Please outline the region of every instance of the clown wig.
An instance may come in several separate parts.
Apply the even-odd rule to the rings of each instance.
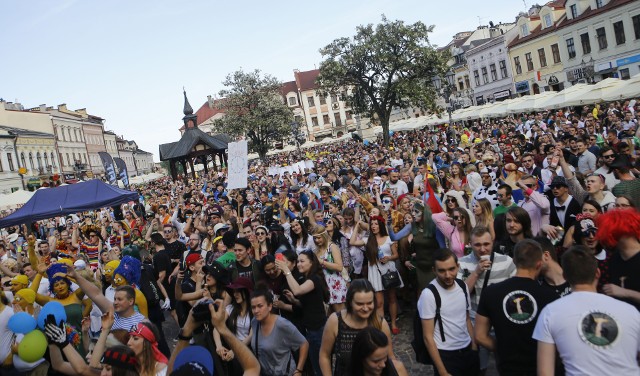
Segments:
[[[61,280],[67,283],[68,287],[71,288],[71,282],[67,275],[67,269],[65,264],[61,263],[54,263],[46,270],[49,282],[49,292],[53,293],[54,286],[56,282]]]
[[[141,274],[141,262],[133,257],[129,256],[124,256],[120,262],[119,266],[117,267],[113,273],[113,276],[120,274],[126,280],[129,285],[137,285],[139,282]]]
[[[634,210],[611,210],[606,213],[599,215],[596,221],[598,229],[596,236],[601,245],[608,249],[614,249],[621,238],[628,237],[640,239],[640,213]]]

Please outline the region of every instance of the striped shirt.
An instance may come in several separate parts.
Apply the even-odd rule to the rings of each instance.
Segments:
[[[114,313],[114,323],[111,330],[119,329],[123,329],[129,332],[133,326],[136,325],[142,321],[145,320],[145,316],[139,313],[140,312],[135,312],[132,316],[128,317],[121,317],[118,313]]]
[[[88,258],[90,263],[90,267],[95,268],[93,267],[98,267],[99,255],[99,244],[92,244],[84,242],[80,244],[80,252],[86,254]]]
[[[490,275],[488,285],[501,282],[516,274],[516,268],[511,257],[497,253],[495,253]],[[479,262],[479,260],[473,251],[472,253],[459,259],[460,266],[457,277],[458,278],[464,281],[474,272]],[[475,315],[482,291],[484,283],[485,271],[478,278],[474,286],[474,290],[471,294],[471,301],[472,317],[475,317]]]

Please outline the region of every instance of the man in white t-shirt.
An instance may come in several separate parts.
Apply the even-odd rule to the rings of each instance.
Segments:
[[[568,250],[562,257],[563,274],[571,285],[572,293],[546,306],[541,312],[532,337],[538,341],[538,376],[554,375],[556,354],[557,350],[563,362],[567,375],[640,375],[640,369],[637,362],[637,356],[640,349],[640,313],[631,305],[602,294],[598,294],[596,288],[600,275],[597,260],[587,251],[578,247]]]
[[[456,279],[459,267],[458,260],[454,253],[447,249],[440,249],[434,253],[433,257],[435,264],[436,279],[431,282],[430,286],[423,290],[418,301],[418,311],[422,322],[423,336],[427,350],[433,362],[435,375],[474,375],[479,373],[479,362],[477,348],[471,335],[473,329],[469,313],[470,307],[470,296],[464,284],[461,280]],[[440,298],[440,316],[436,318],[437,301],[433,291],[434,287]]]
[[[400,196],[409,192],[407,184],[403,181],[399,179],[400,176],[398,171],[393,170],[389,174],[389,181],[386,185],[386,189],[389,190],[395,200]]]

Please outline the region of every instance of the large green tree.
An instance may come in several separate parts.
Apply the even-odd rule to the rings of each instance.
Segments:
[[[375,26],[371,24],[357,27],[355,36],[338,38],[320,50],[324,59],[320,66],[319,86],[324,93],[336,93],[350,87],[347,97],[347,102],[356,112],[369,117],[383,126],[384,146],[389,144],[389,119],[393,108],[406,108],[415,107],[436,112],[436,93],[432,79],[436,76],[443,76],[447,69],[448,51],[439,51],[429,43],[428,35],[434,28],[419,22],[409,25],[401,21],[389,21],[383,14],[381,23]]]
[[[293,119],[293,114],[291,110],[286,104],[281,94],[282,83],[272,76],[263,73],[259,70],[248,72],[240,70],[228,75],[223,83],[226,88],[219,93],[224,99],[219,102],[219,107],[225,111],[225,116],[214,123],[217,129],[232,136],[245,136],[249,141],[249,150],[257,153],[264,161],[267,152],[274,142],[287,138],[291,132],[291,123]]]

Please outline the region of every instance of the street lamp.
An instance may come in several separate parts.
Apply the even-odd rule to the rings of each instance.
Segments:
[[[454,82],[455,74],[452,70],[448,70],[445,74],[446,84],[443,88],[441,78],[438,76],[432,77],[432,82],[439,93],[441,89],[444,96],[445,102],[447,105],[447,111],[449,118],[449,125],[453,131],[455,136],[456,132],[453,126],[451,114],[455,110],[453,102],[451,102],[450,97],[452,93],[452,88],[454,88]]]

